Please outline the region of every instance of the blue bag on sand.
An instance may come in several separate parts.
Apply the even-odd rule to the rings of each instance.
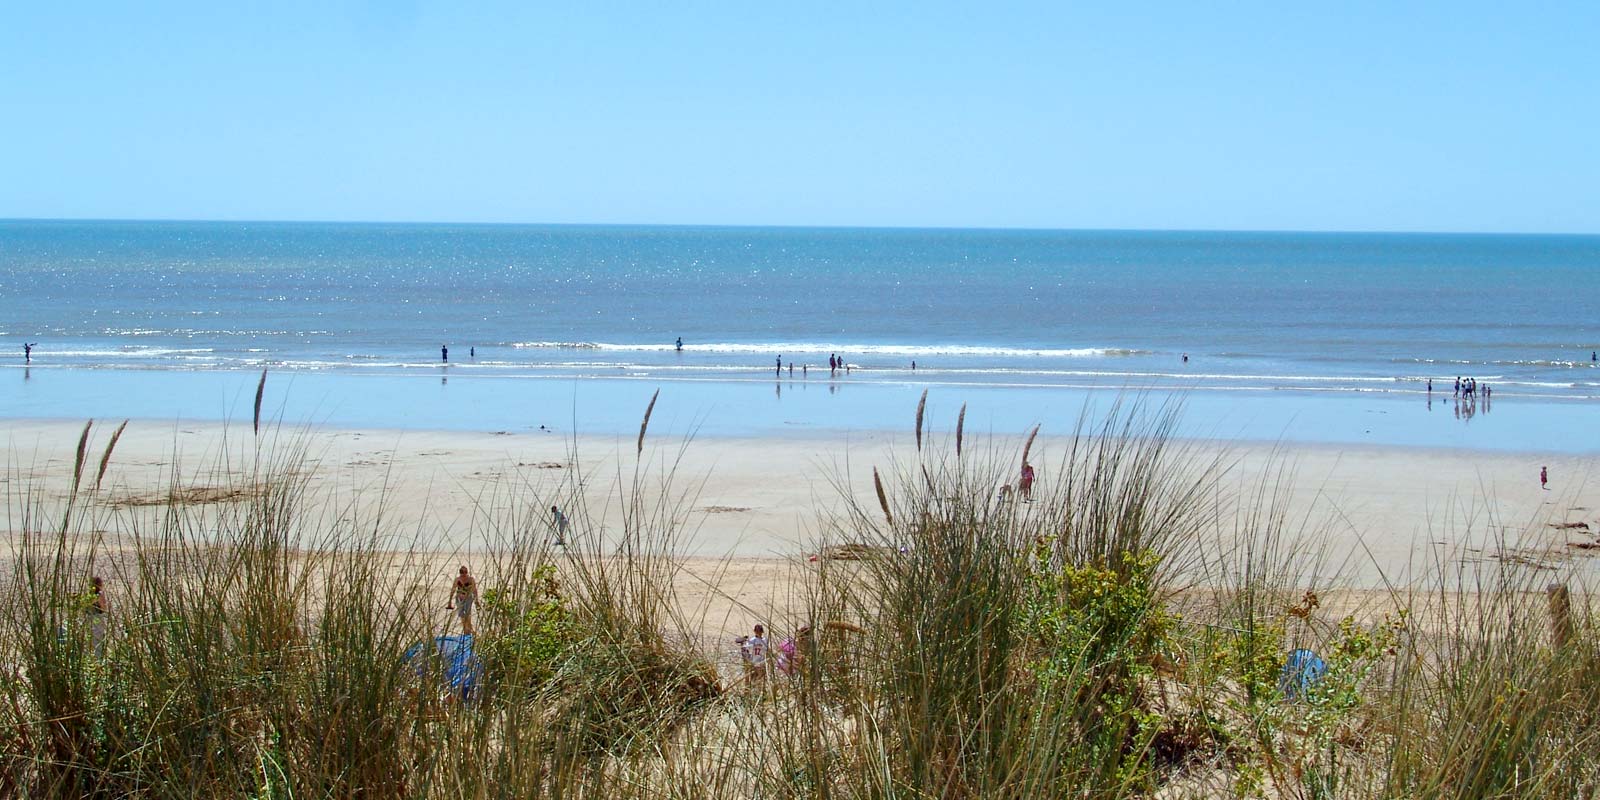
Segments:
[[[1280,678],[1280,690],[1288,700],[1295,700],[1319,681],[1326,674],[1327,665],[1319,656],[1309,649],[1297,649],[1291,652],[1282,670]]]
[[[469,698],[482,675],[483,668],[473,649],[473,637],[468,635],[436,637],[433,641],[434,650],[443,667],[441,676],[452,691],[460,695],[463,700]],[[419,643],[407,649],[404,658],[419,677],[425,676],[429,665],[426,643]]]

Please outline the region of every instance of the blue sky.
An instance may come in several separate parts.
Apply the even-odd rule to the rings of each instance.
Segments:
[[[10,2],[0,6],[0,217],[59,217],[1130,228],[1600,232],[1600,3],[1186,3],[1125,4],[655,3],[645,4],[395,3],[149,4]]]

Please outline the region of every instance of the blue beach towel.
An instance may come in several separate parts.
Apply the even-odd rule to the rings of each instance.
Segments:
[[[1322,679],[1327,670],[1327,665],[1319,656],[1309,649],[1295,649],[1289,656],[1280,675],[1280,690],[1288,700],[1295,700]]]
[[[446,685],[463,699],[469,698],[482,676],[483,670],[482,663],[474,653],[472,636],[437,636],[433,641],[433,650],[442,666],[442,677]],[[419,678],[426,676],[429,666],[429,656],[426,643],[418,643],[407,650],[404,657]]]

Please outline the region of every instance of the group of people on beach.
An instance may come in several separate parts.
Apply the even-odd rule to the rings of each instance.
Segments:
[[[836,375],[839,370],[844,370],[848,375],[853,365],[847,364],[842,356],[835,354],[830,354],[829,359],[830,376]],[[796,365],[792,360],[785,365],[782,355],[777,355],[775,363],[775,375],[783,377],[786,367],[789,377],[793,377]],[[802,377],[808,377],[809,371],[809,364],[801,364]],[[916,369],[914,361],[911,369]],[[681,338],[680,345],[678,349],[681,349]]]
[[[1480,383],[1474,378],[1462,378],[1458,376],[1455,381],[1455,396],[1470,399],[1475,399],[1479,397]],[[1487,384],[1482,384],[1482,397],[1487,401],[1492,395],[1492,388]]]

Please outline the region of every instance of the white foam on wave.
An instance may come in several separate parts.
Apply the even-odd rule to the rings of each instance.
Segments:
[[[682,350],[686,352],[739,354],[840,353],[864,355],[932,356],[1075,358],[1141,355],[1150,351],[1128,348],[1099,347],[1081,348],[1019,348],[967,345],[852,344],[840,343],[781,342],[777,343],[685,343]],[[521,349],[566,349],[623,352],[668,352],[678,349],[674,343],[627,344],[600,342],[531,341],[510,343],[511,347]]]

